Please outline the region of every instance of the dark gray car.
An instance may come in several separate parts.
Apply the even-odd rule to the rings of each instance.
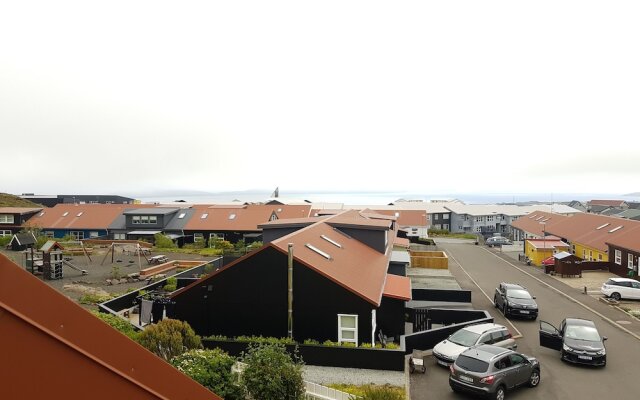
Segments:
[[[502,282],[497,286],[494,296],[494,306],[502,311],[505,317],[514,316],[536,319],[538,315],[538,306],[535,301],[535,297],[530,294],[526,288],[518,284],[506,283]]]
[[[536,387],[540,381],[540,365],[536,358],[526,356],[520,353],[500,347],[489,345],[481,345],[469,349],[460,354],[454,363],[450,367],[449,385],[454,392],[466,392],[481,395],[492,399],[501,400],[505,398],[507,391],[514,389],[525,384],[531,387]]]

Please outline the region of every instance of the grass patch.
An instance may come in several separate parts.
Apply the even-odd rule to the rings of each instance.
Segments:
[[[396,399],[401,400],[405,398],[405,388],[396,386],[386,385],[361,385],[339,384],[329,384],[328,386],[334,389],[367,399],[385,399],[394,400]]]

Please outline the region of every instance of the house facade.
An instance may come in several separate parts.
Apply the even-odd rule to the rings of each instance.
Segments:
[[[609,268],[610,271],[619,275],[638,279],[639,275],[640,251],[640,225],[617,237],[609,239],[607,243],[610,255]]]
[[[25,223],[33,216],[42,210],[41,208],[8,207],[0,207],[0,237],[5,236],[10,236],[20,231]]]
[[[288,260],[290,243],[292,255],[292,314],[294,339],[301,342],[307,339],[360,343],[373,341],[378,331],[382,330],[387,337],[404,335],[404,304],[411,298],[410,280],[406,277],[390,274],[389,265],[396,231],[392,229],[393,221],[388,219],[375,219],[357,211],[348,211],[337,215],[325,218],[287,234],[281,224],[273,224],[276,233],[265,235],[273,240],[262,248],[226,266],[203,279],[177,292],[174,296],[176,317],[186,321],[201,335],[222,335],[227,336],[252,335],[286,337],[288,333]],[[270,230],[269,224],[264,224],[263,229]]]

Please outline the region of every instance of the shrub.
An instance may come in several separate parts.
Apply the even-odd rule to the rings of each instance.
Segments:
[[[305,340],[304,340],[303,344],[308,345],[320,345],[319,341],[312,339],[307,339]]]
[[[98,304],[109,300],[113,297],[112,296],[107,294],[107,295],[95,293],[85,293],[78,299],[79,303],[84,304]]]
[[[262,344],[250,344],[246,353],[243,353],[242,359],[247,365],[242,376],[242,383],[247,393],[254,399],[264,399],[303,400],[305,393],[302,371],[303,361],[296,355],[292,356],[288,354],[284,345],[280,344],[260,343]]]
[[[297,343],[293,339],[289,338],[276,338],[272,337],[252,336],[239,336],[234,339],[239,342],[263,343],[279,344],[288,345],[294,345]]]
[[[165,286],[163,288],[164,291],[171,292],[175,291],[177,288],[177,278],[172,276],[172,277],[167,278]]]
[[[404,390],[403,390],[386,385],[384,386],[365,386],[363,389],[363,393],[362,400],[405,400],[405,394]]]
[[[8,244],[11,240],[13,236],[12,235],[9,235],[5,236],[0,236],[0,246],[4,247],[4,246],[8,245]]]
[[[206,248],[202,249],[197,253],[203,256],[219,256],[223,254],[223,250],[222,249],[212,248]]]
[[[197,349],[202,347],[200,338],[186,322],[172,319],[164,319],[158,323],[147,327],[144,331],[140,333],[137,340],[143,346],[160,357],[168,361],[190,349]]]
[[[112,314],[104,313],[93,311],[92,313],[98,318],[112,327],[130,338],[135,340],[138,333],[133,326],[126,320],[122,318]]]
[[[200,349],[195,349],[176,356],[171,359],[171,364],[179,370],[194,380],[226,400],[238,400],[243,399],[241,387],[236,384],[237,380],[236,374],[232,373],[231,369],[235,362],[235,359],[225,352],[219,349],[204,350]]]
[[[175,248],[179,247],[167,236],[160,233],[156,233],[155,235],[154,233],[154,238],[155,246],[159,248]]]

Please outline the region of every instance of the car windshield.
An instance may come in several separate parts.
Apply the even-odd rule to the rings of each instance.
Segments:
[[[518,299],[530,299],[532,298],[530,294],[525,290],[522,290],[519,289],[515,290],[508,290],[507,295],[507,297]]]
[[[453,343],[463,346],[469,347],[475,345],[480,335],[481,334],[474,333],[464,329],[461,329],[449,337],[448,340]]]
[[[467,356],[462,355],[457,358],[455,363],[459,367],[468,371],[475,372],[487,372],[489,364],[486,362]]]
[[[566,327],[565,337],[571,339],[589,341],[600,341],[601,339],[597,330],[593,327],[587,326],[574,325],[570,325]]]

